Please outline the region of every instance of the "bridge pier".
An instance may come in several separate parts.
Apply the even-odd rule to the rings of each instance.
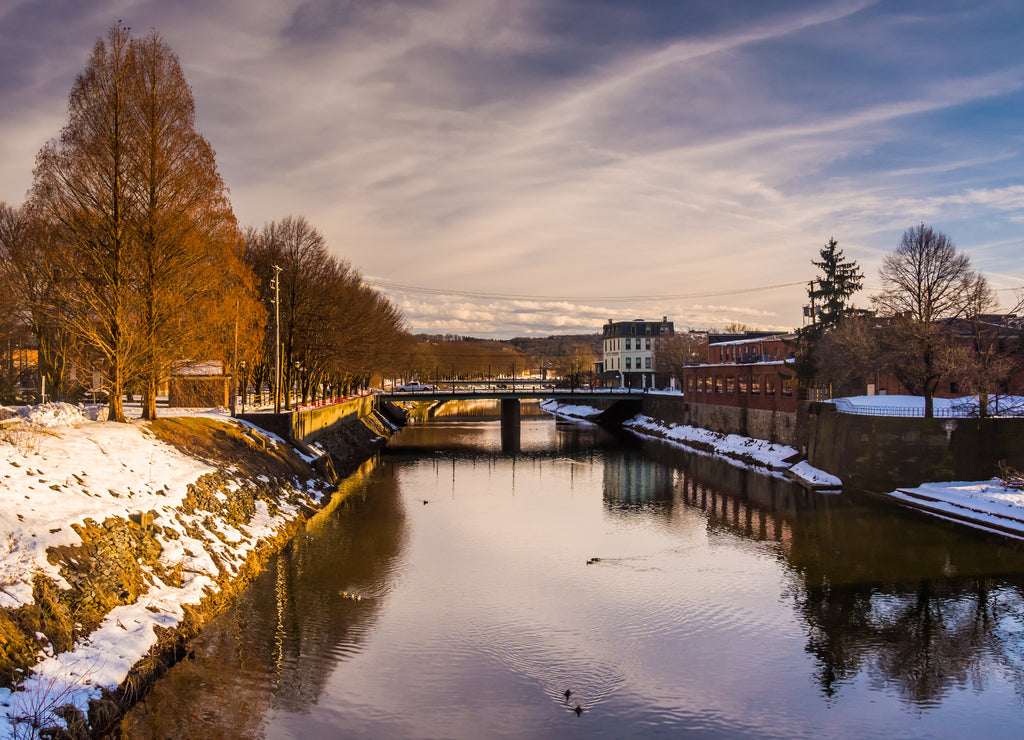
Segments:
[[[519,398],[504,398],[500,400],[501,412],[501,442],[503,452],[518,452],[521,444],[521,432],[520,427],[521,411]]]

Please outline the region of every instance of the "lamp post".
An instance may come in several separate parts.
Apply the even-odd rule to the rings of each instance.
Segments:
[[[241,371],[242,380],[241,387],[242,414],[245,414],[245,407],[248,383],[248,378],[246,370],[247,366],[245,361],[243,360],[239,362],[239,368]]]
[[[280,358],[279,295],[279,276],[282,269],[279,265],[274,265],[275,274],[272,280],[272,284],[275,294],[274,300],[275,314],[275,414],[280,414],[280,369],[281,371]]]

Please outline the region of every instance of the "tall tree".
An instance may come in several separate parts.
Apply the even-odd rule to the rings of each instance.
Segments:
[[[904,232],[895,251],[884,257],[879,272],[884,291],[871,299],[879,312],[891,320],[883,337],[889,367],[906,387],[925,399],[925,417],[933,417],[934,394],[939,384],[952,370],[950,333],[938,320],[960,317],[966,312],[983,278],[972,269],[969,257],[957,249],[948,236],[923,223]]]
[[[132,152],[132,181],[139,203],[134,235],[138,248],[143,418],[155,418],[158,383],[184,361],[216,359],[236,361],[225,340],[237,332],[215,326],[217,320],[242,321],[243,337],[251,335],[252,324],[260,322],[251,272],[241,259],[243,245],[222,180],[217,171],[212,147],[195,129],[195,102],[177,56],[155,31],[133,44],[132,102],[138,143]]]
[[[65,298],[70,308],[66,318],[70,330],[84,340],[106,368],[110,420],[124,421],[122,398],[126,380],[138,370],[137,311],[131,294],[133,286],[131,229],[136,204],[130,188],[131,151],[134,146],[131,98],[133,56],[128,29],[118,25],[110,29],[106,40],[98,39],[84,71],[77,77],[69,97],[68,119],[59,140],[45,145],[38,156],[29,204],[39,219],[58,231],[58,238],[66,246],[63,264],[70,274]]]
[[[142,384],[145,418],[154,418],[157,383],[183,360],[233,359],[232,333],[222,325],[241,318],[244,326],[260,326],[253,279],[241,258],[242,242],[209,144],[194,129],[194,102],[177,57],[155,31],[140,41],[131,41],[129,29],[118,25],[97,42],[85,70],[78,77],[70,95],[68,120],[59,139],[46,145],[39,155],[29,205],[33,216],[51,233],[62,254],[49,262],[60,267],[65,324],[82,349],[75,358],[82,367],[96,366],[105,373],[109,402],[108,419],[123,421],[122,393],[132,384]]]
[[[856,261],[847,259],[834,238],[830,237],[823,248],[819,250],[820,259],[810,261],[819,271],[818,277],[809,284],[808,295],[811,305],[812,322],[799,332],[796,368],[802,382],[809,385],[824,380],[823,363],[829,362],[820,356],[823,338],[847,318],[865,313],[854,308],[848,300],[861,289],[864,277]]]

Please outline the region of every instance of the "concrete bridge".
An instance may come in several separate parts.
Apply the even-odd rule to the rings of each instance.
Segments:
[[[525,400],[555,400],[580,404],[605,406],[609,412],[612,406],[623,402],[635,415],[643,397],[643,390],[616,389],[558,388],[535,383],[510,384],[506,381],[480,381],[471,383],[453,383],[451,387],[435,386],[427,390],[391,390],[375,395],[382,402],[421,402],[442,403],[450,401],[485,400],[500,400],[502,437],[517,437],[520,420],[520,401]]]
[[[238,416],[293,443],[308,444],[346,423],[353,422],[379,411],[383,403],[424,403],[439,404],[449,401],[500,400],[503,447],[511,450],[518,447],[520,420],[520,401],[529,399],[546,400],[551,399],[595,407],[602,411],[602,420],[619,421],[639,412],[644,394],[640,390],[612,389],[577,389],[546,387],[537,383],[517,383],[514,388],[508,381],[483,381],[476,383],[456,383],[452,388],[432,387],[428,390],[375,392],[312,408],[301,408],[276,414],[267,412],[242,414]]]

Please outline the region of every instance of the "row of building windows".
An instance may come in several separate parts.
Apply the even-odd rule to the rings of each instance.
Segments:
[[[643,346],[641,346],[641,338],[637,337],[635,341],[635,350],[651,350],[652,347],[651,338],[646,336],[643,341]],[[611,339],[607,341],[607,351],[620,351],[621,339]],[[629,350],[634,349],[633,340],[629,337],[625,338],[624,349]]]
[[[687,380],[687,390],[692,392],[749,395],[756,395],[775,396],[779,378],[774,375],[749,375],[744,374],[739,376],[729,375],[690,375]],[[786,397],[792,396],[794,387],[792,378],[781,378],[781,396]]]
[[[635,364],[632,362],[633,358],[627,357],[624,360],[624,370],[630,370],[634,369],[641,370],[641,358],[639,357],[635,358]],[[609,357],[607,370],[613,370],[618,369],[616,365],[618,360],[616,357]],[[650,356],[643,359],[644,369],[652,369],[652,360]]]

